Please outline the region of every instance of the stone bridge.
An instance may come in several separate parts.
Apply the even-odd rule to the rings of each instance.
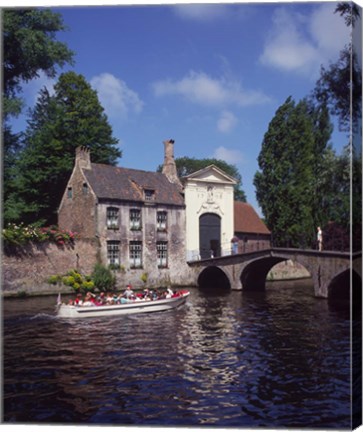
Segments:
[[[264,290],[267,274],[273,266],[280,262],[288,260],[299,263],[309,272],[313,282],[315,296],[325,298],[338,295],[343,291],[348,295],[351,282],[361,290],[362,264],[361,251],[352,255],[348,252],[322,251],[280,248],[273,248],[253,252],[187,262],[194,272],[196,282],[199,287],[226,287],[236,290]]]

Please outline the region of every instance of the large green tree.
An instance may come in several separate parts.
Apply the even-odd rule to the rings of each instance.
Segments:
[[[56,40],[57,33],[66,29],[64,25],[60,14],[54,13],[47,9],[8,9],[2,10],[3,36],[3,85],[2,89],[3,107],[3,193],[6,207],[14,188],[15,162],[22,143],[22,133],[13,133],[10,122],[11,118],[20,114],[24,104],[21,98],[22,84],[38,77],[41,71],[50,77],[55,77],[57,67],[61,67],[68,63],[72,64],[73,52],[63,43]]]
[[[322,166],[322,161],[318,162],[316,158],[322,158],[330,135],[329,122],[323,117],[327,114],[325,109],[322,113],[311,112],[312,107],[305,99],[296,104],[290,96],[277,111],[269,126],[264,138],[258,160],[260,170],[255,175],[254,181],[257,199],[264,214],[267,225],[272,230],[275,246],[311,247],[315,234],[316,217],[314,214],[319,205],[314,201],[317,188],[315,177],[315,170]],[[316,153],[317,148],[321,149],[320,153]],[[327,129],[323,130],[323,123]]]
[[[26,222],[40,222],[55,223],[57,209],[74,164],[75,150],[79,145],[91,149],[91,157],[93,162],[115,165],[122,154],[117,146],[118,140],[112,136],[112,130],[96,93],[82,75],[78,75],[74,72],[68,72],[61,75],[54,88],[55,92],[53,96],[45,89],[41,90],[37,103],[31,111],[25,138],[25,147],[17,164],[18,175],[16,179],[16,190],[11,198],[11,204],[7,209],[6,217],[10,220],[20,219]]]
[[[175,161],[179,178],[189,175],[208,166],[213,164],[235,179],[237,182],[234,189],[234,199],[238,201],[246,202],[246,197],[245,193],[242,188],[242,177],[235,165],[231,164],[219,159],[211,158],[199,159],[187,157],[182,157],[180,158],[176,158]],[[162,165],[159,165],[157,169],[158,173],[162,171]]]

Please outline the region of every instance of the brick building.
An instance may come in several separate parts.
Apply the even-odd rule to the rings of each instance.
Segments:
[[[59,208],[58,221],[60,228],[75,231],[83,239],[98,239],[100,260],[115,269],[118,277],[137,286],[141,284],[141,276],[147,274],[148,284],[181,284],[187,282],[188,269],[185,258],[185,207],[181,184],[177,176],[173,153],[173,141],[166,141],[163,173],[158,173],[92,163],[90,152],[85,148],[77,148],[74,168],[68,183]]]
[[[141,277],[147,275],[147,285],[187,285],[192,279],[187,260],[230,254],[235,245],[241,253],[270,246],[270,233],[250,204],[233,202],[233,188],[235,180],[213,165],[205,168],[182,179],[178,178],[174,157],[174,140],[164,141],[164,160],[162,173],[145,171],[92,163],[90,151],[85,148],[77,148],[74,168],[65,190],[58,212],[58,227],[77,232],[79,237],[97,244],[97,254],[100,261],[114,269],[120,284],[129,282],[136,286],[142,286]]]
[[[234,203],[234,237],[232,243],[232,251],[234,243],[236,246],[235,253],[241,253],[250,252],[271,247],[271,233],[254,209],[250,204],[236,201]]]

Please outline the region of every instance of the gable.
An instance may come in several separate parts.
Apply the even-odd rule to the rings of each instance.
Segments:
[[[214,183],[218,183],[226,185],[234,185],[238,182],[234,178],[225,173],[225,172],[214,165],[211,165],[207,167],[191,174],[182,179],[186,182],[199,182]]]

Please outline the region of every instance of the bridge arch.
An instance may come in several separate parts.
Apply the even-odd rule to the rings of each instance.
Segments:
[[[204,289],[225,289],[230,290],[232,285],[230,275],[229,277],[228,273],[221,269],[217,266],[208,266],[202,270],[198,277],[197,284],[199,288]]]
[[[346,269],[335,276],[331,281],[328,287],[328,296],[329,300],[335,301],[339,301],[341,300],[345,301],[349,301],[351,295],[350,288],[351,286],[350,269]],[[362,282],[361,278],[359,274],[353,270],[352,273],[352,291],[353,299],[358,299],[361,295],[362,292],[361,287]]]
[[[285,257],[271,256],[268,257],[257,259],[243,267],[241,273],[240,278],[243,290],[250,290],[261,291],[265,289],[265,285],[269,271],[277,264],[285,261],[289,261],[289,259]],[[309,273],[311,276],[311,271],[305,263],[299,262]]]

